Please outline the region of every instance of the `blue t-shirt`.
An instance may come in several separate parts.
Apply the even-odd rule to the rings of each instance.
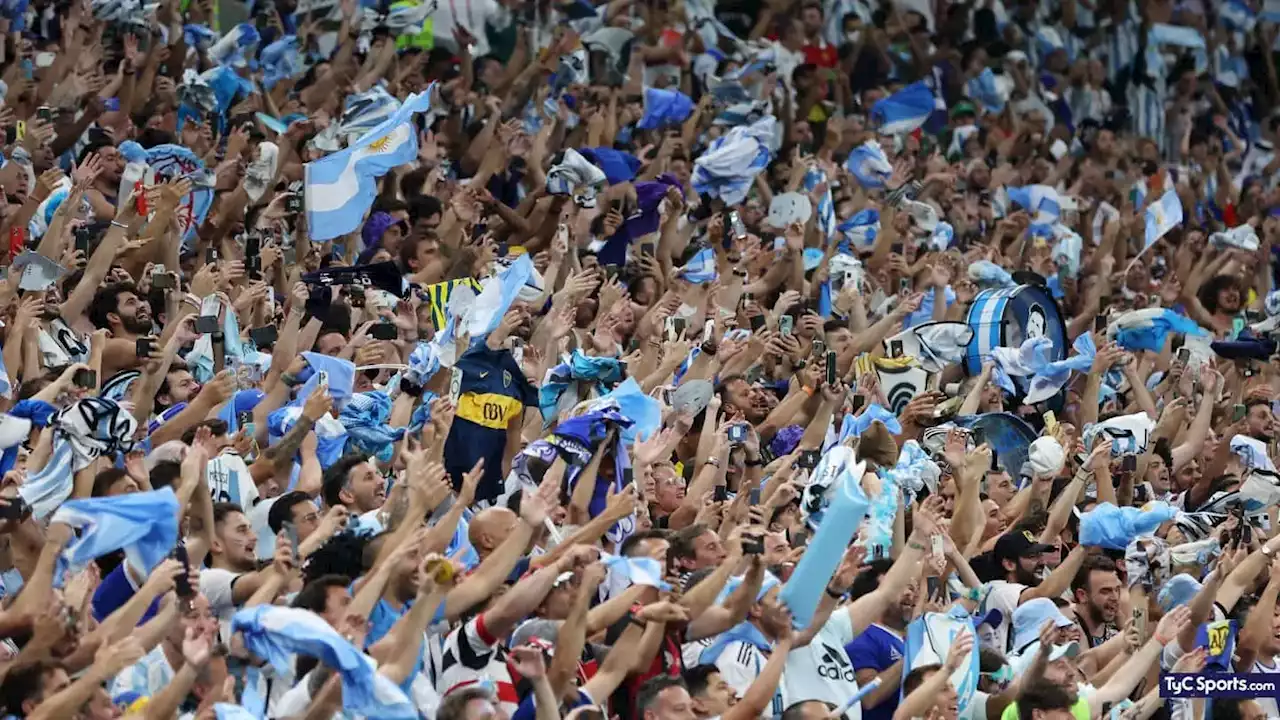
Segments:
[[[872,624],[845,647],[855,672],[865,669],[873,669],[881,673],[903,658],[904,643],[902,638],[894,632],[877,624]],[[862,708],[862,720],[891,720],[897,707],[899,698],[896,694],[892,694],[872,709]]]

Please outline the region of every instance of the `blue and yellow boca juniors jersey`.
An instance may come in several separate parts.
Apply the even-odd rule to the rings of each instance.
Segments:
[[[538,398],[536,389],[525,376],[510,352],[506,349],[495,351],[481,344],[473,348],[460,358],[455,366],[462,374],[457,411],[453,425],[445,446],[445,465],[457,488],[463,475],[482,457],[485,461],[484,476],[477,490],[476,500],[491,501],[503,492],[502,460],[508,427],[514,422],[521,422],[524,406],[537,407]]]

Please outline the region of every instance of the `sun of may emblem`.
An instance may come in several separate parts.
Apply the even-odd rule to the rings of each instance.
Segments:
[[[368,147],[371,152],[382,152],[388,148],[391,142],[391,138],[387,136],[371,142]]]

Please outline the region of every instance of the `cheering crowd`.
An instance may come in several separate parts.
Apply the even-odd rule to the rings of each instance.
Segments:
[[[0,411],[0,717],[63,719],[678,720],[998,720],[1280,718],[1275,689],[1256,698],[1179,696],[1172,674],[1242,673],[1280,683],[1280,350],[1278,138],[1280,8],[1257,0],[726,0],[329,0],[220,3],[204,0],[7,0],[1,4]]]

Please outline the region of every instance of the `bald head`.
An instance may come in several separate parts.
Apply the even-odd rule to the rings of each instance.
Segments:
[[[515,528],[519,521],[519,517],[510,509],[502,507],[492,507],[484,510],[474,516],[469,525],[468,539],[477,552],[482,558],[498,547]]]

